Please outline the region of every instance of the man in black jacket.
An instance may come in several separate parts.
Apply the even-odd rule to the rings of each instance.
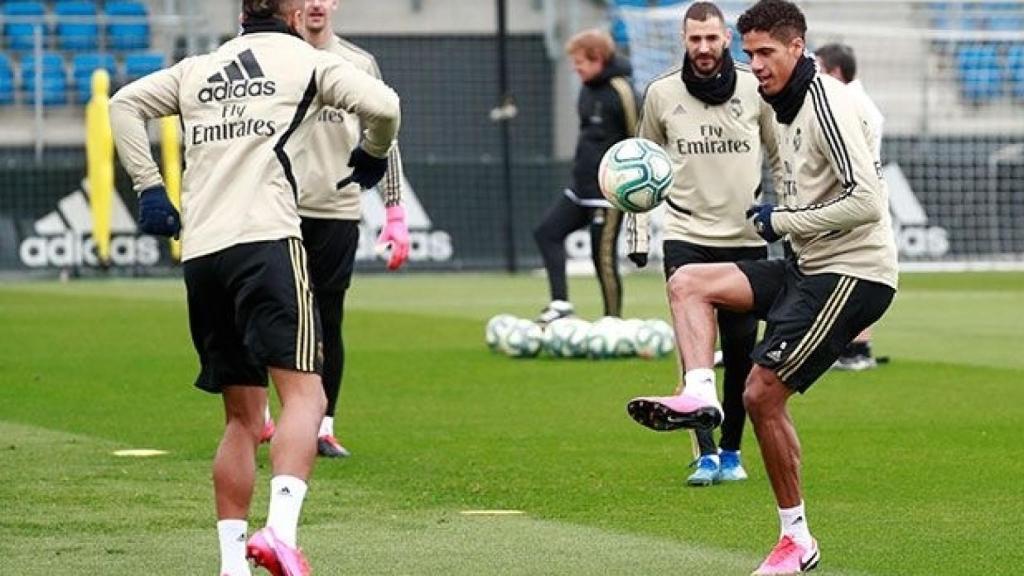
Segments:
[[[620,316],[622,304],[621,280],[617,268],[617,241],[623,214],[612,207],[603,197],[598,185],[598,168],[605,151],[621,139],[635,136],[638,116],[638,100],[628,78],[632,68],[625,59],[616,55],[613,39],[604,31],[593,29],[577,33],[566,43],[566,52],[583,84],[577,106],[580,119],[580,132],[577,143],[571,185],[555,200],[533,233],[542,255],[549,282],[551,301],[536,320],[544,325],[558,318],[574,315],[573,307],[568,299],[565,240],[569,234],[586,226],[590,227],[592,258],[601,288],[605,316]]]

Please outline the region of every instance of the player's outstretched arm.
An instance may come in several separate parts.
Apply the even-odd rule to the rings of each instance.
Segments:
[[[399,97],[394,91],[380,80],[360,70],[340,56],[320,51],[317,74],[320,96],[327,105],[342,109],[359,117],[361,124],[365,129],[360,147],[373,157],[380,159],[386,159],[398,134],[401,118]]]

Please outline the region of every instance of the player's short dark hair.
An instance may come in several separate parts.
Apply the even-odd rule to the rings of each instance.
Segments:
[[[290,9],[295,0],[243,0],[242,5],[243,19],[265,19],[283,15]]]
[[[806,20],[803,14],[795,4],[786,0],[761,0],[744,12],[737,21],[737,29],[742,35],[752,31],[761,31],[766,32],[773,38],[782,42],[787,43],[797,36],[804,40],[807,28]]]
[[[857,68],[855,55],[853,49],[849,45],[838,43],[830,43],[817,48],[814,52],[815,56],[821,60],[826,72],[838,68],[845,82],[850,82],[854,80],[856,76]]]
[[[699,1],[691,4],[684,14],[683,22],[691,19],[702,22],[706,21],[710,18],[718,18],[724,24],[725,18],[719,7],[712,2],[703,1]]]

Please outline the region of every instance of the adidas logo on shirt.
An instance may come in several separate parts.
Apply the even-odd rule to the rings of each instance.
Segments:
[[[264,73],[251,49],[242,52],[237,56],[237,60],[229,63],[220,71],[210,76],[206,82],[211,85],[201,89],[198,95],[198,100],[203,103],[218,102],[229,100],[237,100],[255,97],[275,95],[276,91],[276,86],[273,80],[266,79]]]

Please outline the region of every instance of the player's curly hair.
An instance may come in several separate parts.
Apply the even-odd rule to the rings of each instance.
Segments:
[[[286,12],[290,10],[295,2],[294,0],[243,0],[242,5],[242,10],[244,19],[265,19],[272,18],[276,16],[283,16]]]
[[[744,12],[737,21],[737,28],[741,35],[753,31],[761,31],[766,32],[776,40],[786,43],[796,37],[804,39],[807,27],[804,15],[794,3],[786,0],[761,0]]]

